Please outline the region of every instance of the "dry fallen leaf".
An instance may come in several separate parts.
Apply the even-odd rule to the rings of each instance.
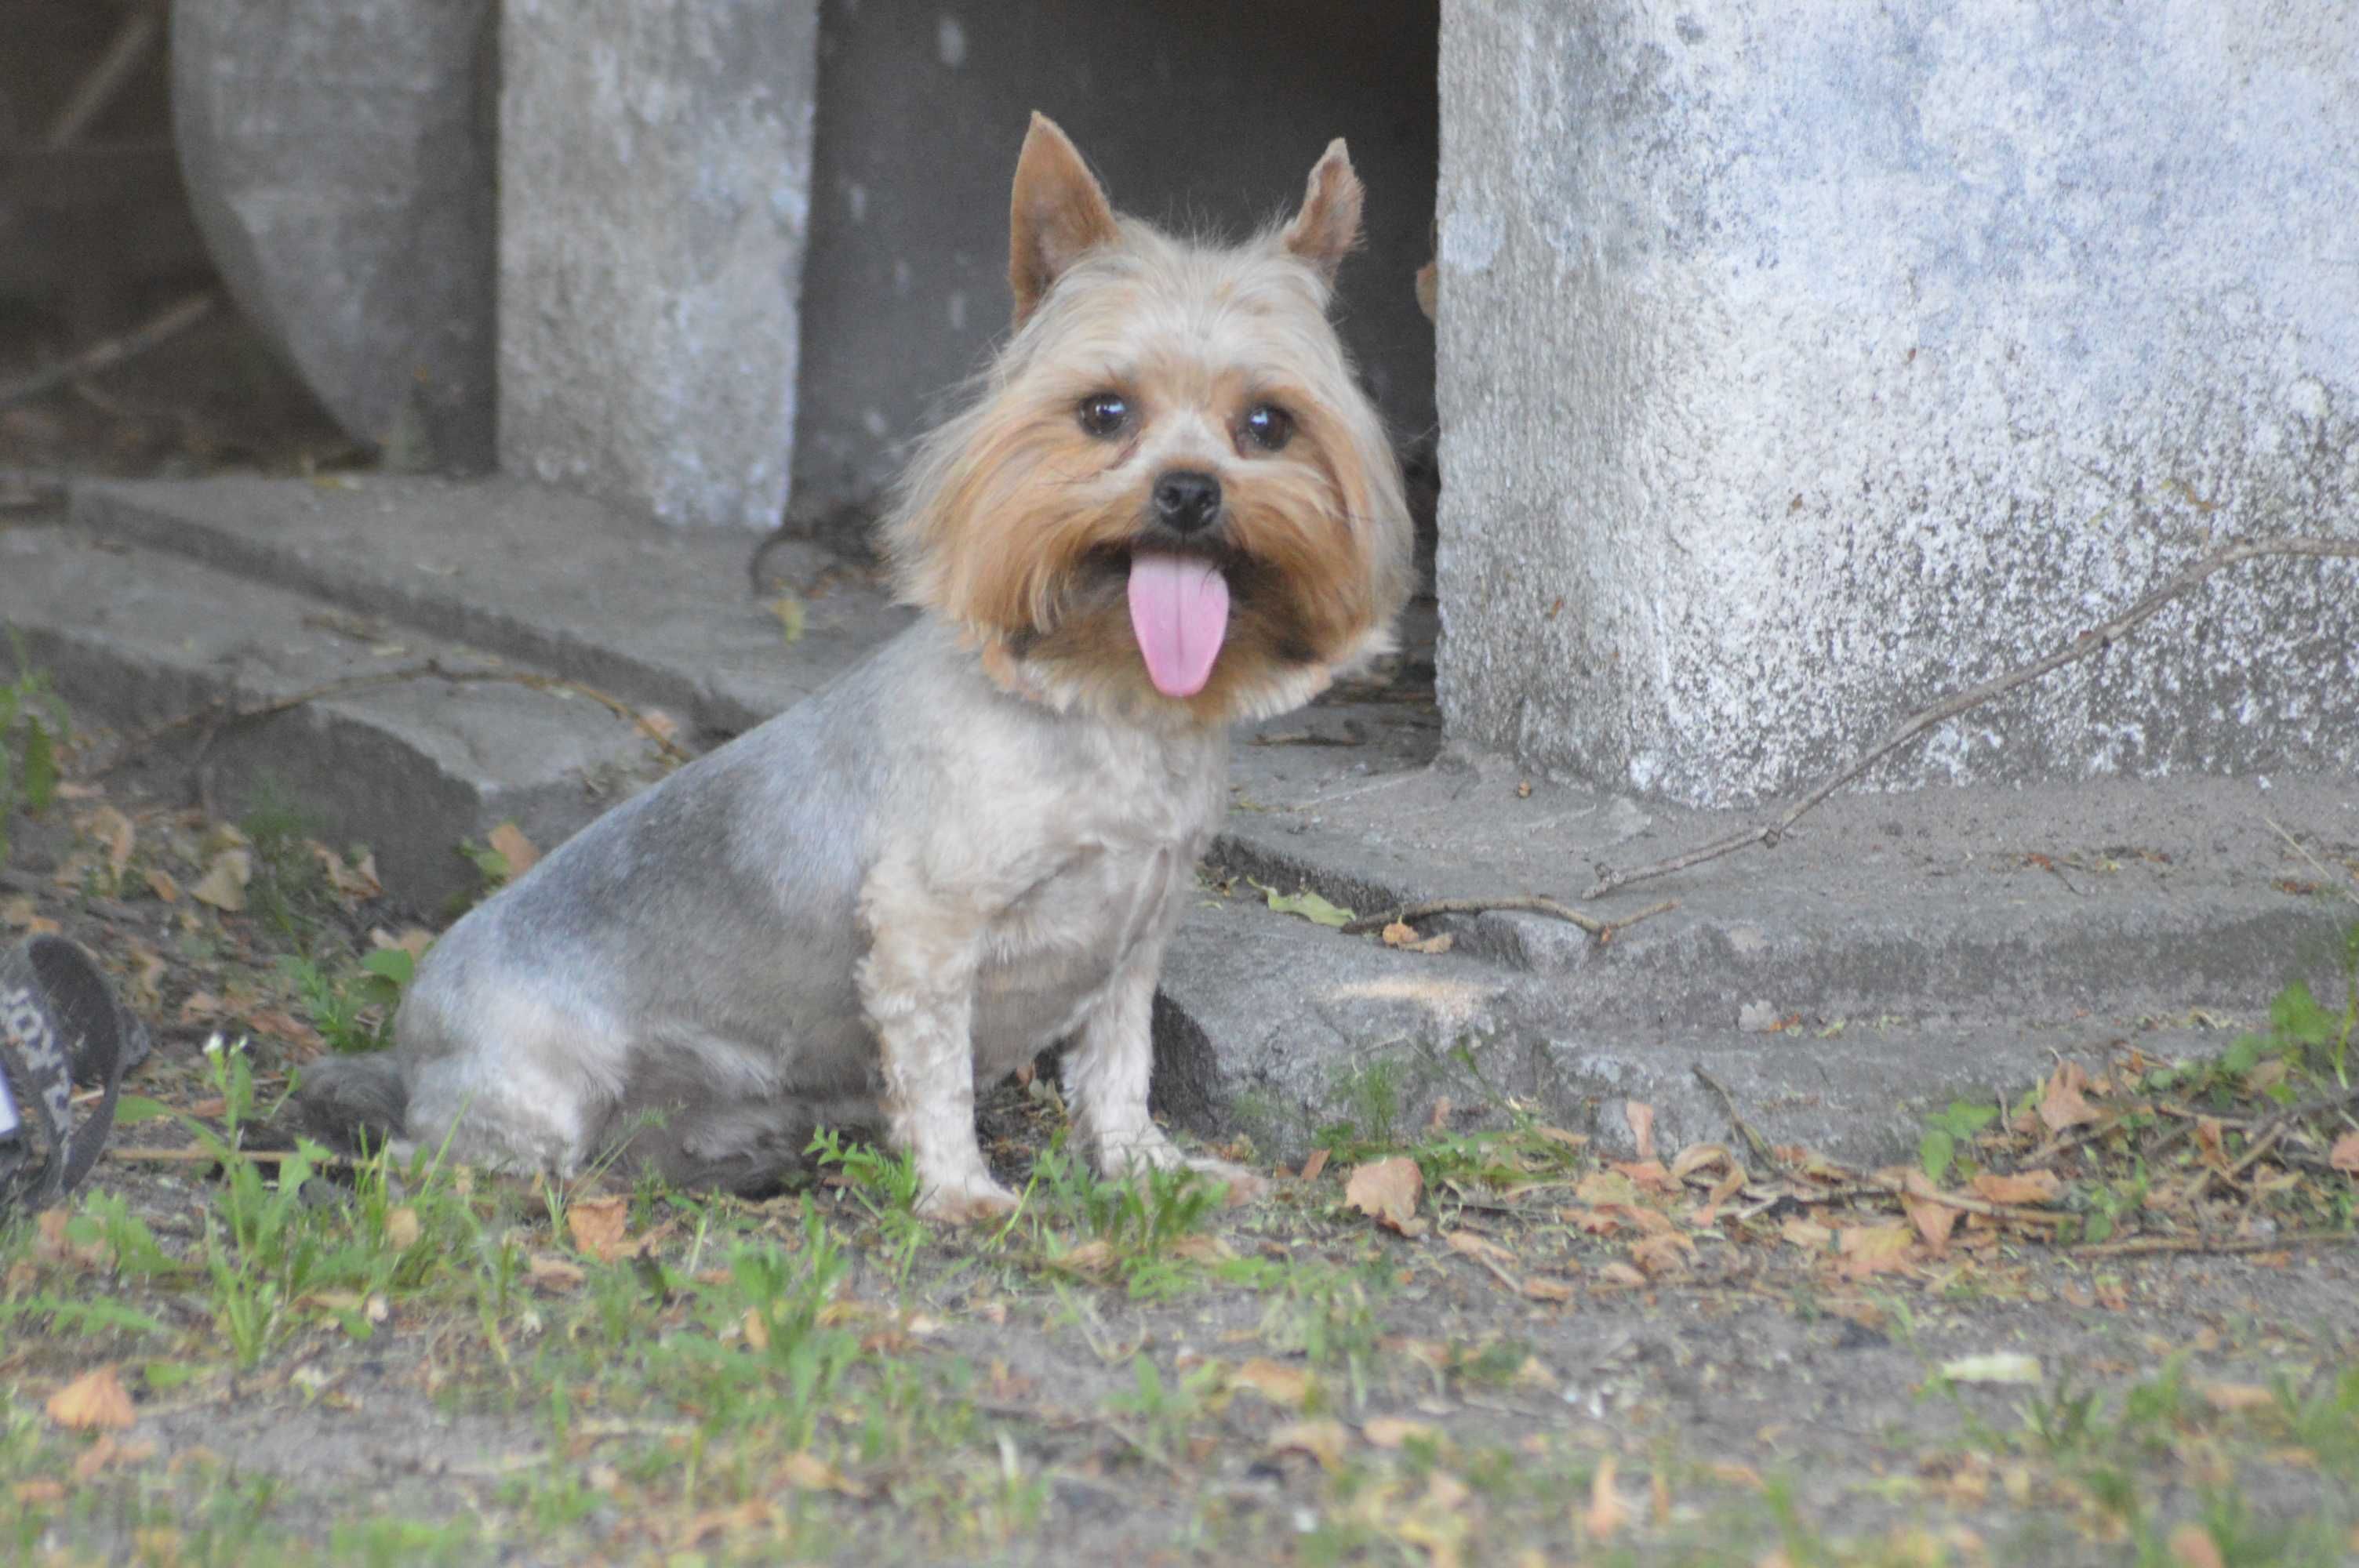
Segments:
[[[1331,1152],[1325,1146],[1313,1151],[1304,1162],[1300,1173],[1300,1179],[1307,1182],[1315,1180],[1322,1173],[1329,1160]]]
[[[137,1419],[131,1401],[111,1366],[100,1366],[52,1394],[46,1406],[49,1419],[60,1425],[74,1430],[117,1431],[130,1428]]]
[[[506,880],[512,881],[524,875],[540,858],[540,851],[513,821],[504,821],[491,830],[487,837],[487,844],[504,859],[507,869]]]
[[[1385,926],[1380,935],[1386,946],[1410,952],[1424,954],[1437,954],[1450,951],[1453,945],[1453,936],[1448,933],[1441,933],[1429,938],[1420,938],[1415,928],[1404,922],[1395,921]]]
[[[417,1242],[421,1236],[421,1224],[414,1206],[404,1205],[390,1210],[386,1217],[384,1230],[386,1242],[397,1250],[405,1250]]]
[[[317,841],[309,841],[308,846],[321,867],[325,878],[340,900],[349,906],[382,895],[383,889],[375,868],[373,852],[364,853],[357,865],[348,865],[343,858],[327,846]]]
[[[780,1475],[788,1486],[799,1490],[832,1490],[853,1498],[865,1497],[866,1488],[843,1476],[835,1466],[804,1450],[788,1455],[781,1465]]]
[[[577,1247],[603,1262],[611,1262],[623,1253],[629,1200],[624,1195],[614,1195],[574,1199],[567,1207],[567,1227]]]
[[[566,1260],[545,1254],[533,1256],[527,1263],[527,1281],[538,1289],[551,1292],[570,1291],[581,1287],[586,1280],[585,1272],[577,1265]]]
[[[1504,1267],[1513,1265],[1518,1260],[1516,1255],[1508,1249],[1475,1233],[1461,1229],[1451,1232],[1443,1239],[1451,1249],[1469,1257],[1492,1262]]]
[[[2275,1405],[2277,1400],[2271,1390],[2255,1385],[2214,1382],[2202,1385],[2200,1390],[2206,1401],[2215,1409],[2226,1412],[2238,1412],[2267,1409]]]
[[[226,913],[243,913],[246,906],[245,890],[252,877],[252,852],[241,847],[223,849],[213,859],[202,878],[190,891],[190,897]]]
[[[1656,1160],[1654,1138],[1655,1109],[1650,1104],[1627,1099],[1624,1105],[1625,1119],[1632,1132],[1636,1144],[1636,1160],[1642,1163]]]
[[[1375,1417],[1363,1423],[1362,1434],[1369,1444],[1378,1448],[1396,1449],[1411,1441],[1432,1443],[1439,1437],[1436,1429],[1428,1423],[1399,1417]]]
[[[1269,1452],[1297,1451],[1308,1454],[1331,1472],[1339,1466],[1349,1444],[1349,1433],[1340,1422],[1331,1419],[1319,1419],[1290,1423],[1272,1433],[1268,1444]]]
[[[1416,1209],[1423,1190],[1423,1177],[1414,1159],[1397,1156],[1357,1167],[1346,1185],[1346,1201],[1350,1206],[1374,1217],[1378,1223],[1406,1236],[1421,1235],[1427,1227],[1426,1222],[1416,1217]]]
[[[2053,1202],[2061,1193],[2061,1181],[2050,1171],[2038,1170],[2012,1175],[1984,1173],[1973,1177],[1971,1186],[1975,1195],[1992,1203],[2023,1206],[2037,1206]]]
[[[2089,1081],[2085,1071],[2077,1062],[2061,1062],[2045,1086],[2037,1113],[2052,1133],[2099,1119],[2100,1112],[2087,1103],[2082,1092]]]
[[[1916,1237],[1908,1226],[1894,1224],[1846,1227],[1838,1232],[1838,1249],[1842,1257],[1841,1272],[1848,1278],[1859,1279],[1884,1272],[1905,1270],[1911,1266],[1911,1254]]]
[[[1574,1287],[1568,1281],[1549,1277],[1534,1275],[1526,1278],[1522,1284],[1522,1293],[1529,1299],[1555,1303],[1570,1301],[1574,1293]]]
[[[180,891],[175,880],[167,872],[159,869],[148,869],[144,875],[152,893],[161,902],[168,903],[177,903],[180,896]]]
[[[1114,1260],[1112,1246],[1103,1239],[1095,1239],[1077,1246],[1051,1261],[1051,1266],[1062,1271],[1093,1278],[1102,1277],[1112,1271]]]
[[[1938,1201],[1936,1185],[1919,1170],[1911,1169],[1902,1174],[1901,1203],[1905,1213],[1931,1256],[1940,1257],[1946,1253],[1949,1238],[1962,1212],[1955,1206]]]
[[[2359,1131],[2348,1131],[2338,1138],[2331,1149],[2329,1158],[2332,1168],[2359,1177]]]
[[[77,1482],[87,1484],[110,1465],[138,1464],[154,1457],[156,1450],[155,1444],[147,1442],[120,1443],[111,1433],[103,1434],[74,1460],[72,1473]]]
[[[434,933],[422,926],[406,926],[397,934],[380,927],[373,928],[370,933],[371,948],[379,950],[397,948],[407,952],[414,958],[422,958],[434,939]]]
[[[1616,1460],[1610,1455],[1601,1460],[1593,1478],[1590,1502],[1582,1516],[1582,1522],[1591,1539],[1601,1541],[1610,1540],[1630,1522],[1633,1512],[1618,1495],[1615,1485]]]
[[[2208,1530],[2200,1524],[2190,1520],[2183,1522],[2174,1529],[2169,1539],[2168,1547],[2174,1568],[2224,1568],[2225,1559]]]
[[[1309,1399],[1313,1380],[1306,1369],[1283,1365],[1266,1357],[1253,1357],[1236,1368],[1229,1376],[1230,1386],[1249,1390],[1272,1403],[1299,1409]]]

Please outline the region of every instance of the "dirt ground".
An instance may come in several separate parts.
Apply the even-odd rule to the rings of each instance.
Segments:
[[[0,1534],[25,1562],[276,1563],[897,1562],[2331,1564],[2359,1560],[2359,1260],[2351,1241],[2359,1123],[2342,1077],[2353,1022],[2341,999],[2254,998],[2207,1065],[2147,1059],[2135,1041],[1930,1123],[1913,1172],[1854,1172],[1745,1140],[1614,1162],[1527,1118],[1403,1127],[1381,1079],[1264,1203],[1230,1210],[1201,1186],[1100,1183],[1067,1162],[1049,1076],[999,1086],[985,1110],[986,1146],[1026,1207],[1006,1227],[965,1232],[915,1221],[907,1168],[860,1143],[839,1145],[806,1187],[756,1205],[609,1177],[565,1193],[433,1165],[342,1165],[298,1153],[279,1102],[304,1061],[377,1039],[408,950],[451,915],[398,910],[375,891],[363,847],[318,845],[296,800],[235,824],[207,820],[175,778],[116,770],[103,735],[68,748],[60,798],[7,821],[0,940],[54,926],[88,945],[157,1031],[106,1161],[61,1211],[13,1217],[0,1242]],[[0,411],[0,528],[55,525],[58,472],[304,469],[356,459],[226,319],[99,384]],[[34,359],[27,319],[0,319],[0,378]],[[478,846],[487,890],[532,849]]]

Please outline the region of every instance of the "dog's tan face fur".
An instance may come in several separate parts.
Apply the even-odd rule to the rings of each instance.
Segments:
[[[1409,588],[1410,528],[1395,455],[1325,317],[1336,266],[1358,238],[1363,190],[1338,140],[1312,170],[1303,207],[1291,222],[1233,250],[1191,244],[1116,214],[1065,135],[1036,114],[1018,162],[1010,218],[1016,330],[973,406],[926,439],[913,460],[885,535],[907,598],[967,630],[1002,685],[1063,708],[1078,705],[1111,717],[1214,723],[1287,710],[1324,688],[1335,674],[1389,649],[1390,626]],[[1137,552],[1174,546],[1155,530],[1158,486],[1175,474],[1210,476],[1221,493],[1218,520],[1176,546],[1217,569],[1228,589],[1226,633],[1199,690],[1166,692],[1151,676],[1126,595]]]

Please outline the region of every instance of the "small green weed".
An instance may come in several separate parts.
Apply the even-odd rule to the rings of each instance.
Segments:
[[[1136,1297],[1166,1300],[1201,1283],[1203,1265],[1222,1255],[1199,1242],[1222,1205],[1221,1189],[1208,1178],[1189,1168],[1155,1169],[1126,1178],[1103,1178],[1067,1148],[1061,1131],[1036,1161],[1026,1205],[1038,1222],[1070,1224],[1086,1238],[1077,1248],[1064,1248],[1044,1236],[1044,1262],[1069,1270],[1088,1248],[1089,1271],[1108,1273]]]
[[[1938,1183],[1944,1180],[1956,1162],[1958,1149],[1998,1118],[2000,1108],[1995,1103],[1952,1101],[1945,1110],[1929,1118],[1919,1142],[1919,1164],[1930,1180]]]

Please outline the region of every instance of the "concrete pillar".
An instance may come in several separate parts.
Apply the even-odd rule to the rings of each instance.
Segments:
[[[798,306],[809,206],[817,0],[506,0],[503,6],[499,275],[499,459],[507,472],[578,487],[672,524],[762,529],[776,525],[787,499],[799,349]]]
[[[1441,700],[1454,735],[1607,784],[1708,805],[1736,802],[1818,775],[1911,709],[2060,643],[2230,533],[2359,528],[2359,10],[2189,0],[2104,7],[2052,0],[1992,5],[1787,0],[1711,6],[1657,0],[1444,0],[1438,390],[1442,430]],[[2359,573],[2346,563],[2242,568],[2105,657],[1946,728],[1886,782],[2359,766]]]

